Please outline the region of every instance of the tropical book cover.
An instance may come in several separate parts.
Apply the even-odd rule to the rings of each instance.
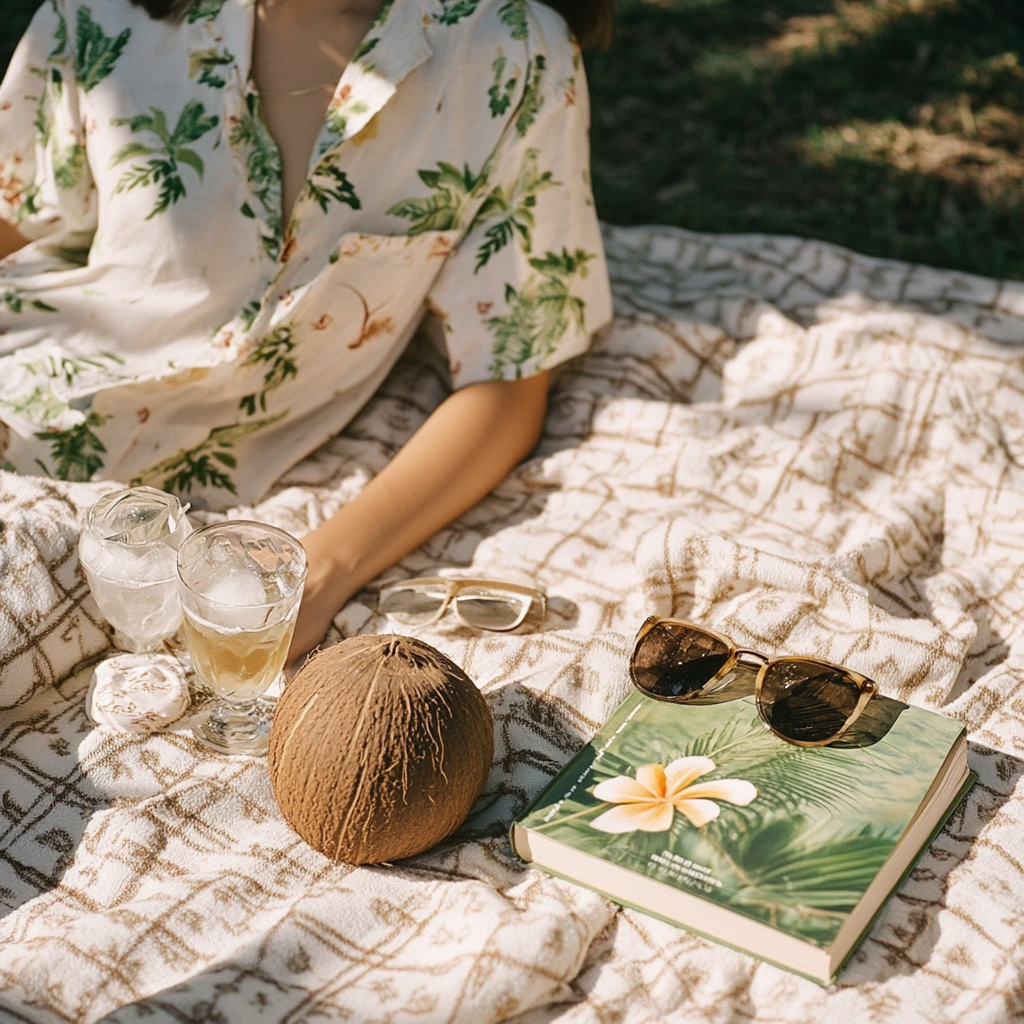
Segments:
[[[890,895],[974,780],[967,766],[962,722],[878,696],[839,744],[814,748],[795,746],[775,737],[761,722],[752,697],[705,707],[673,705],[634,692],[512,828],[516,852],[538,866],[602,891],[605,895],[828,984]]]

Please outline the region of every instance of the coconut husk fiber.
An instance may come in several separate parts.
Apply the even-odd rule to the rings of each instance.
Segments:
[[[268,754],[271,782],[285,820],[310,845],[333,860],[353,864],[390,862],[425,851],[452,833],[466,819],[490,772],[493,750],[493,718],[480,691],[459,666],[423,641],[397,635],[361,635],[346,640],[314,656],[290,682],[278,703],[270,733]]]

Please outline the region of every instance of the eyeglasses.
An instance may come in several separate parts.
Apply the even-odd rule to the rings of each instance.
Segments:
[[[522,624],[534,603],[538,603],[540,618],[545,617],[546,599],[542,590],[505,582],[483,579],[452,579],[423,577],[387,585],[380,590],[378,609],[390,620],[402,626],[417,627],[430,625],[439,620],[449,606],[464,625],[489,631],[503,632],[512,630]]]
[[[630,664],[630,676],[637,689],[657,700],[683,704],[714,704],[754,694],[759,717],[774,734],[794,745],[809,747],[828,745],[841,737],[861,714],[878,689],[874,681],[851,670],[817,658],[794,657],[770,659],[754,651],[739,648],[726,637],[686,621],[652,616],[645,621],[638,632]],[[756,668],[756,679],[753,688],[738,681],[745,667],[748,679]]]

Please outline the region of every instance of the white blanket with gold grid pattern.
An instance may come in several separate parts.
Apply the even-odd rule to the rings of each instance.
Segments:
[[[93,729],[82,709],[90,664],[107,642],[73,555],[79,521],[102,487],[3,475],[0,502],[0,824],[0,1022],[350,1022],[648,1024],[745,1020],[997,1024],[1023,1018],[1024,863],[1024,287],[857,256],[825,244],[762,236],[706,236],[660,227],[607,231],[618,318],[587,355],[559,375],[541,448],[485,501],[400,563],[396,577],[452,565],[495,576],[511,568],[537,578],[551,598],[544,632],[476,638],[448,618],[420,635],[462,664],[483,689],[496,715],[496,755],[484,797],[462,831],[436,850],[389,868],[332,865],[291,834],[275,807],[264,762],[205,754],[183,729],[146,737]],[[697,618],[766,653],[814,653],[872,675],[889,695],[965,718],[971,732],[970,762],[980,780],[884,911],[830,991],[523,866],[509,850],[506,827],[627,694],[626,657],[636,625],[651,612]],[[302,534],[358,491],[446,394],[442,362],[421,343],[399,364],[377,397],[344,433],[290,473],[250,515]],[[340,635],[383,630],[368,593],[357,596],[335,621]]]

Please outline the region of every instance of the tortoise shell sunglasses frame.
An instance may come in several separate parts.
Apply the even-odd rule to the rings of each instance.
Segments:
[[[729,638],[715,631],[686,620],[651,615],[642,625],[637,634],[630,662],[630,677],[635,687],[647,696],[660,701],[679,704],[707,704],[739,699],[750,694],[750,690],[736,686],[730,676],[738,667],[757,672],[753,693],[758,714],[764,724],[779,738],[797,746],[808,747],[826,746],[841,738],[862,713],[869,702],[879,692],[875,681],[851,669],[822,659],[796,656],[769,658],[759,652],[739,647]],[[806,675],[803,681],[808,684],[823,671],[840,677],[841,681],[857,689],[856,702],[848,713],[834,705],[823,701],[823,708],[842,714],[844,719],[837,728],[831,728],[826,736],[803,738],[787,735],[773,719],[772,709],[784,699],[766,681],[773,669],[795,669],[799,677],[800,666],[812,666],[819,672]],[[638,678],[641,671],[651,670],[646,666],[641,670],[641,652],[652,631],[663,626],[692,630],[698,641],[710,638],[723,647],[724,659],[712,676],[689,692],[677,695],[655,693]],[[666,673],[673,666],[665,665]]]

